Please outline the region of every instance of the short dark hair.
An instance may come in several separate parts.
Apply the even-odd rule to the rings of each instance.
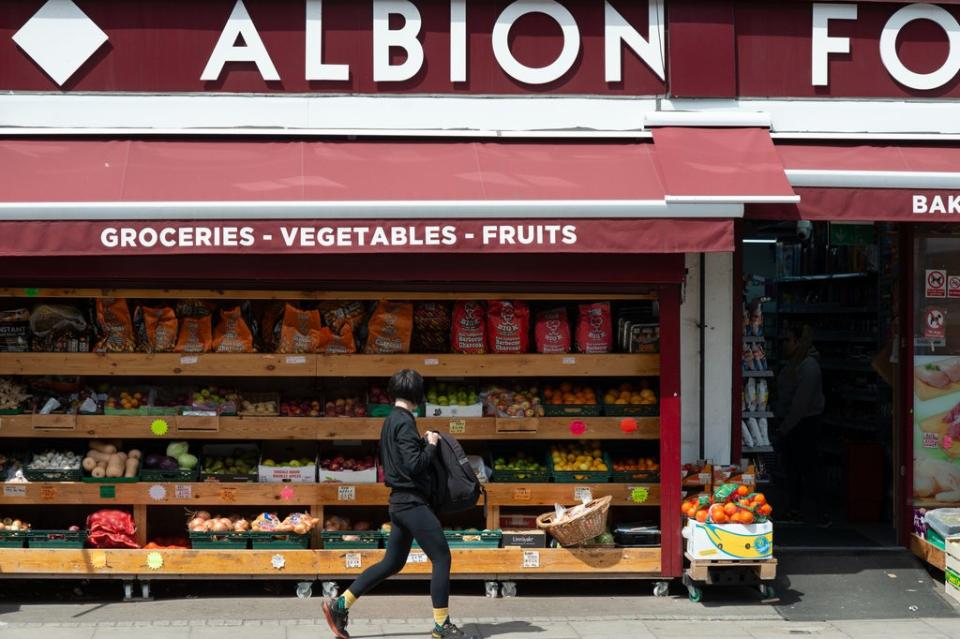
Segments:
[[[394,374],[389,381],[387,388],[387,392],[390,397],[394,399],[402,399],[418,405],[422,400],[424,391],[424,384],[422,376],[416,371],[411,369],[403,369]]]

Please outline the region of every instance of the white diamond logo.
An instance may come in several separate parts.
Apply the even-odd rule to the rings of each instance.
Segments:
[[[12,37],[16,44],[48,74],[60,87],[108,40],[108,36],[71,0],[50,0]]]

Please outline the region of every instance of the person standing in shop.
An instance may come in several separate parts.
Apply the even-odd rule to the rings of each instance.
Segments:
[[[817,494],[819,483],[819,464],[820,419],[825,407],[819,355],[813,344],[813,330],[809,325],[787,328],[782,350],[787,360],[777,379],[777,399],[774,408],[779,423],[778,434],[778,448],[787,470],[788,510],[782,521],[802,521],[812,524],[828,525],[824,514],[819,512]]]
[[[439,434],[428,431],[422,438],[417,429],[414,412],[423,398],[423,378],[415,370],[405,369],[393,375],[387,386],[387,393],[396,403],[381,428],[380,453],[386,486],[392,489],[389,500],[390,534],[384,559],[365,570],[339,598],[324,598],[322,609],[329,626],[338,639],[350,639],[346,630],[349,609],[361,596],[403,569],[415,539],[432,563],[431,591],[434,625],[431,636],[435,639],[464,638],[464,633],[450,621],[448,607],[450,584],[451,554],[439,520],[430,505],[433,460],[437,453]]]

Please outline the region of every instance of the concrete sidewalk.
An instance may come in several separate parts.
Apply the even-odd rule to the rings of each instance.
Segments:
[[[696,639],[709,636],[773,639],[801,636],[824,638],[913,637],[924,639],[960,639],[960,619],[865,620],[828,622],[793,622],[770,620],[738,621],[666,620],[646,620],[624,617],[532,618],[524,621],[496,618],[462,619],[462,626],[471,636],[495,639],[646,639],[678,637]],[[126,639],[132,636],[138,639],[322,639],[332,636],[325,623],[318,619],[256,620],[196,620],[179,620],[102,622],[0,624],[0,636],[4,639],[34,639],[38,636],[49,639]],[[358,619],[351,621],[349,629],[354,639],[405,639],[429,636],[429,626],[421,619]]]

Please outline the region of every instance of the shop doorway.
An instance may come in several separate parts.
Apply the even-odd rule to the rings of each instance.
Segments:
[[[743,393],[740,424],[735,428],[734,447],[745,461],[755,465],[760,485],[775,508],[778,547],[847,548],[873,548],[895,545],[898,442],[896,392],[899,382],[895,355],[891,355],[899,305],[899,233],[894,224],[837,224],[829,222],[750,221],[742,226],[743,325],[741,370]]]

